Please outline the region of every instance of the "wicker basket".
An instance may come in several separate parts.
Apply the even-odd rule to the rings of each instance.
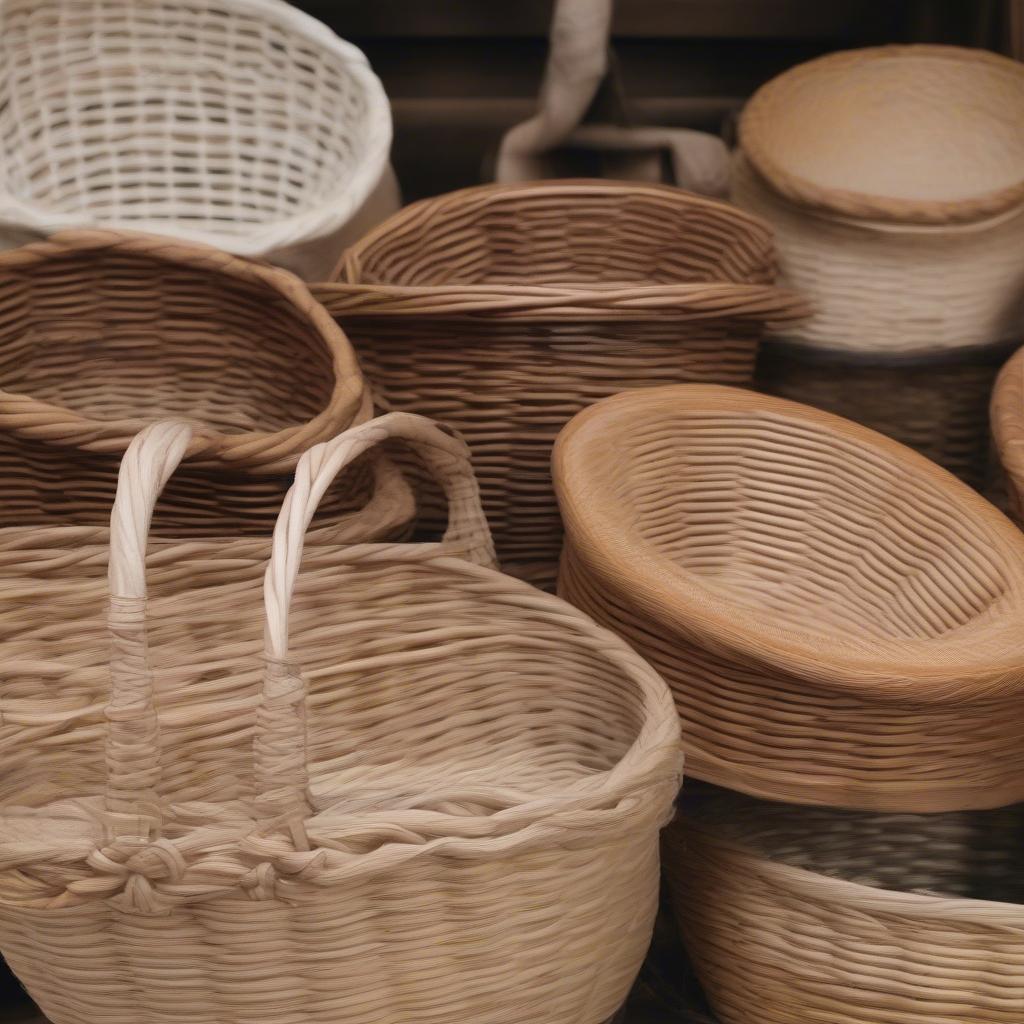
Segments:
[[[1020,1024],[1024,1011],[1024,876],[1019,852],[1024,808],[937,815],[890,815],[774,805],[723,795],[683,804],[687,808],[665,836],[664,863],[674,893],[677,916],[704,986],[722,1024],[866,1024]]]
[[[188,430],[174,423],[148,428],[126,457],[112,526],[109,636],[102,579],[69,569],[63,581],[22,577],[34,590],[32,626],[13,580],[4,591],[0,629],[5,675],[0,684],[0,949],[54,1024],[92,1024],[97,1020],[151,1024],[186,1018],[235,1024],[301,1019],[312,1024],[445,1021],[595,1024],[608,1018],[623,1000],[649,941],[658,888],[658,830],[670,814],[681,764],[677,719],[665,684],[630,649],[564,603],[449,552],[494,561],[465,446],[418,417],[391,416],[351,431],[302,458],[276,530],[264,595],[250,583],[205,589],[200,607],[183,595],[145,597],[143,550],[153,494],[188,445]],[[372,445],[399,437],[411,442],[442,481],[453,511],[443,544],[354,546],[343,569],[298,573],[305,526],[337,471]]]
[[[555,449],[554,474],[567,534],[559,592],[631,643],[672,685],[683,722],[689,775],[766,798],[866,809],[922,812],[998,806],[1024,798],[1024,647],[1020,644],[1024,599],[1024,535],[975,492],[909,449],[848,421],[787,401],[717,386],[686,385],[618,395],[580,414],[562,434]]]
[[[1019,523],[1024,523],[1024,349],[1020,349],[1005,365],[999,375],[992,393],[990,414],[991,428],[999,463],[1002,468],[1009,508]]]
[[[241,255],[265,257],[318,280],[326,276],[344,245],[397,206],[397,189],[387,164],[392,122],[386,96],[362,53],[315,20],[278,0],[0,0],[0,134],[6,159],[0,183],[0,240],[12,244],[61,229],[100,226],[158,232],[214,245]]]
[[[797,299],[772,287],[774,260],[770,234],[764,226],[727,205],[663,186],[604,182],[571,182],[477,187],[412,205],[349,250],[339,271],[340,283],[314,290],[350,333],[381,408],[423,413],[457,426],[470,444],[498,554],[506,571],[546,586],[554,584],[561,527],[550,481],[550,447],[563,423],[587,404],[618,391],[686,380],[744,383],[751,378],[758,342],[766,320],[787,321],[806,312]]]
[[[179,537],[251,534],[266,542],[301,451],[369,417],[369,396],[347,339],[299,280],[289,274],[208,248],[145,235],[93,231],[65,233],[20,249],[0,253],[0,478],[5,483],[0,525],[107,524],[121,453],[145,423],[169,415],[189,417],[206,425],[204,435],[193,442],[189,462],[166,490],[158,519],[161,531]],[[365,472],[334,494],[324,514],[341,515],[364,504],[368,491]]]

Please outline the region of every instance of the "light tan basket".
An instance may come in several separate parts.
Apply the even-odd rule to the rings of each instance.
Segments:
[[[786,338],[819,348],[859,352],[924,353],[1005,342],[1024,335],[1024,65],[984,51],[938,46],[890,46],[831,54],[791,69],[758,90],[744,111],[739,130],[741,151],[735,169],[733,198],[737,204],[768,221],[775,229],[781,272],[790,285],[814,302],[815,316],[786,332]]]
[[[1024,1013],[1024,881],[1019,852],[1024,813],[1021,806],[995,811],[933,815],[887,815],[765,804],[729,795],[683,800],[684,812],[666,834],[664,858],[677,916],[699,976],[721,1024],[866,1024],[1019,1024]]]
[[[27,565],[21,583],[33,587],[33,624],[13,572],[0,602],[0,643],[5,671],[0,691],[0,949],[54,1024],[155,1023],[185,1017],[212,1023],[440,1021],[595,1024],[610,1017],[626,994],[649,941],[658,888],[658,834],[679,784],[681,756],[672,699],[660,678],[620,641],[565,604],[497,573],[465,446],[422,419],[399,414],[357,428],[303,456],[278,523],[263,593],[249,583],[204,589],[200,603],[183,594],[146,596],[143,552],[155,493],[190,443],[188,429],[173,423],[148,428],[126,455],[112,523],[109,624],[102,580],[65,555],[66,578],[40,582]],[[335,474],[368,448],[396,437],[411,443],[439,478],[452,505],[443,545],[361,545],[348,550],[345,567],[299,574],[304,530]]]
[[[339,270],[339,283],[314,290],[352,336],[381,409],[419,412],[456,426],[470,444],[499,558],[507,571],[545,586],[554,586],[561,529],[549,474],[550,448],[559,429],[578,409],[619,390],[686,381],[749,382],[765,321],[787,322],[807,312],[801,301],[773,287],[774,253],[767,227],[727,205],[663,186],[597,181],[566,181],[469,188],[409,206],[349,250]]]
[[[675,691],[691,776],[766,798],[877,810],[932,811],[999,806],[1024,797],[1024,645],[1024,537],[1005,517],[964,484],[903,446],[846,420],[780,399],[712,385],[687,385],[621,394],[580,413],[558,438],[553,470],[567,534],[559,592],[623,637],[657,668]]]
[[[1019,523],[1024,523],[1024,349],[1020,349],[1005,365],[999,375],[992,393],[990,411],[991,429],[999,461],[1005,478],[1006,493],[1011,511]]]
[[[171,415],[189,417],[204,428],[189,447],[189,461],[164,493],[158,522],[161,534],[183,537],[255,535],[264,546],[301,452],[370,416],[370,397],[348,340],[300,281],[287,272],[234,257],[212,248],[130,233],[85,231],[68,233],[0,255],[0,475],[4,488],[0,525],[106,524],[116,485],[118,461],[133,436],[148,422]],[[337,491],[323,513],[338,517],[364,505],[370,491],[365,471]],[[395,502],[409,504],[395,489],[401,485],[392,472],[385,481]]]
[[[0,0],[0,136],[6,157],[0,180],[0,241],[10,245],[59,230],[102,226],[156,232],[214,245],[240,255],[264,257],[317,280],[327,275],[343,246],[397,207],[397,189],[387,164],[392,129],[388,99],[362,53],[314,19],[280,0]]]

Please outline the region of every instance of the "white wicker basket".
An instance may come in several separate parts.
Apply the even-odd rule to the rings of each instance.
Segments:
[[[0,177],[0,244],[11,246],[63,228],[97,226],[139,229],[207,243],[240,255],[266,258],[308,277],[325,277],[342,247],[397,205],[397,189],[388,164],[392,120],[385,92],[362,53],[315,20],[280,0],[0,0],[0,140],[5,158]]]
[[[1024,65],[982,51],[936,46],[874,48],[833,54],[792,69],[762,88],[746,108],[740,126],[741,151],[734,170],[733,199],[738,205],[770,222],[776,231],[781,272],[791,286],[815,303],[816,316],[785,333],[788,339],[817,348],[861,353],[924,354],[1004,342],[1024,335]]]

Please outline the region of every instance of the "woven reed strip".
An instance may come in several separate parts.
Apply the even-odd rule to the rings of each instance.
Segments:
[[[1017,1024],[1024,1001],[1024,885],[1019,856],[1021,807],[975,814],[879,815],[763,804],[725,795],[705,805],[690,805],[667,833],[664,854],[678,918],[704,986],[723,1024],[800,1024],[816,1018],[844,1024]]]
[[[5,674],[0,683],[0,948],[54,1024],[85,1024],[99,1019],[147,1024],[185,1015],[226,1024],[289,1020],[362,1022],[459,1020],[596,1024],[613,1014],[626,995],[649,941],[658,888],[658,833],[679,783],[678,723],[665,684],[624,644],[558,600],[449,553],[494,560],[465,446],[419,418],[395,415],[355,429],[303,456],[276,532],[263,612],[259,587],[249,582],[205,589],[200,602],[150,592],[144,616],[149,674],[141,650],[139,587],[149,501],[137,484],[157,477],[171,441],[184,448],[178,428],[153,427],[135,448],[137,473],[125,483],[112,578],[135,604],[118,605],[123,658],[114,664],[116,683],[127,665],[136,700],[118,700],[122,742],[104,754],[103,708],[109,683],[103,585],[95,570],[42,578],[23,575],[51,616],[26,630],[12,575],[0,628]],[[441,479],[453,506],[443,544],[350,547],[345,566],[299,573],[304,527],[336,473],[371,446],[396,436],[414,444]],[[113,780],[118,799],[135,799],[139,813],[113,816],[100,795]],[[154,710],[161,755],[152,746]]]
[[[555,449],[554,475],[566,528],[560,592],[627,640],[665,677],[674,691],[689,754],[689,775],[767,798],[884,810],[934,811],[997,806],[1024,798],[1024,720],[1020,697],[1024,668],[1019,626],[1024,592],[1024,536],[977,494],[922,457],[873,432],[818,410],[736,389],[687,385],[618,395],[580,414],[563,433]]]
[[[352,335],[380,409],[419,412],[455,425],[470,443],[499,557],[507,571],[552,587],[561,535],[549,472],[550,447],[561,426],[580,408],[617,391],[687,380],[743,383],[751,379],[758,340],[766,322],[789,322],[807,312],[800,300],[771,286],[775,266],[770,234],[763,225],[726,205],[665,187],[608,182],[569,181],[473,188],[413,204],[349,250],[338,270],[338,283],[313,290]],[[427,522],[437,519],[437,503],[426,495]]]
[[[996,450],[1006,483],[1006,491],[1011,511],[1018,523],[1024,523],[1024,349],[1020,349],[1005,365],[998,376],[991,398],[990,414],[991,430]]]
[[[4,0],[0,7],[0,59],[9,72],[0,91],[0,135],[7,158],[0,186],[0,210],[9,228],[41,232],[97,225],[155,231],[215,245],[249,256],[289,254],[340,228],[358,214],[386,173],[392,121],[386,95],[362,53],[312,18],[280,0],[174,0],[126,4],[116,0]]]

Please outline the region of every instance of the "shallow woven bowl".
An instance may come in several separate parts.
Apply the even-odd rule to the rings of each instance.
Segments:
[[[406,208],[348,251],[338,271],[339,282],[314,291],[350,334],[381,409],[414,411],[455,425],[470,444],[499,558],[506,570],[543,585],[553,585],[560,546],[560,524],[550,479],[550,448],[559,429],[578,409],[619,390],[690,380],[739,383],[750,380],[759,340],[767,321],[785,322],[806,314],[802,302],[773,286],[774,254],[770,232],[763,224],[727,205],[663,186],[597,181],[563,181],[473,188],[426,200]]]
[[[148,422],[169,415],[188,417],[203,427],[190,449],[190,462],[166,490],[157,519],[161,529],[174,527],[182,537],[209,532],[222,536],[240,531],[268,535],[299,455],[311,445],[369,417],[369,396],[348,339],[298,279],[287,272],[231,256],[213,248],[133,233],[73,231],[0,255],[0,478],[5,493],[0,525],[108,522],[119,459],[132,437]],[[333,511],[355,508],[366,498],[366,474],[358,474],[348,494],[339,493]]]
[[[890,46],[831,54],[791,69],[756,92],[739,123],[740,151],[734,174],[733,201],[774,225],[784,278],[815,304],[816,315],[787,334],[809,346],[852,351],[923,353],[989,344],[1018,338],[1024,328],[1024,128],[1024,65],[980,50],[933,46]]]
[[[278,0],[2,0],[0,11],[0,135],[7,157],[0,180],[0,218],[11,235],[98,226],[158,232],[218,246],[239,254],[303,264],[304,247],[336,232],[361,211],[386,174],[392,123],[386,95],[362,53],[311,17]]]
[[[697,973],[722,1024],[800,1024],[812,1020],[853,1024],[1019,1024],[1024,998],[1024,880],[1019,853],[1024,810],[1020,805],[997,811],[924,815],[862,813],[769,804],[728,795],[684,799],[681,817],[667,832],[662,854],[676,913]]]
[[[927,811],[996,806],[1024,798],[1024,653],[1019,638],[1024,605],[1024,538],[1005,517],[962,483],[909,449],[848,421],[801,405],[736,389],[691,385],[622,394],[582,412],[564,431],[555,449],[554,474],[567,532],[559,592],[623,636],[660,670],[675,692],[692,776],[772,799],[874,809]]]

